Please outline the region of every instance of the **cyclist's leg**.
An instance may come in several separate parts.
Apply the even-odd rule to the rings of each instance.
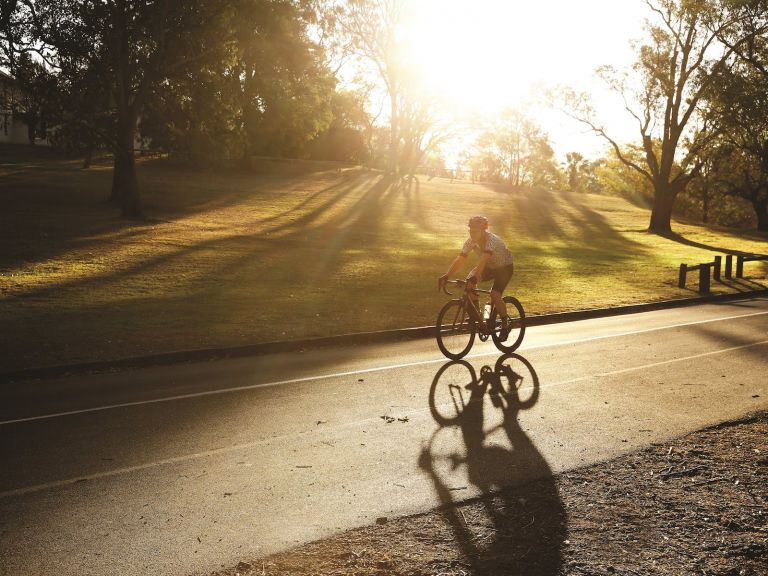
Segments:
[[[507,317],[506,305],[503,300],[503,292],[496,289],[492,287],[490,295],[493,302],[495,308],[498,312],[502,318]]]
[[[468,290],[468,294],[469,300],[475,310],[469,310],[470,319],[473,321],[482,321],[482,313],[479,306],[479,299],[477,293],[472,291],[477,287],[477,283],[475,280],[474,282],[470,280],[467,285]]]
[[[512,265],[489,270],[487,279],[493,279],[493,284],[491,288],[491,298],[496,309],[502,317],[507,317],[506,306],[503,300],[503,292],[512,276],[513,269]],[[484,272],[484,277],[486,276]]]
[[[495,268],[493,277],[494,281],[491,291],[491,296],[495,307],[502,320],[502,328],[503,340],[509,334],[509,319],[506,304],[503,299],[503,293],[511,278],[514,270],[513,264],[510,265],[496,269]]]

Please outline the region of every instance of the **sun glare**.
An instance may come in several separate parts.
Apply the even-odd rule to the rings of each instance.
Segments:
[[[570,0],[541,0],[537,2],[522,2],[499,0],[479,0],[470,4],[460,0],[423,0],[416,3],[408,34],[411,57],[430,86],[462,105],[496,107],[526,96],[530,87],[539,83],[580,83],[600,63],[615,63],[629,58],[628,34],[640,35],[640,18],[627,18],[635,1],[594,0],[575,3]]]
[[[442,99],[456,114],[494,114],[505,107],[538,107],[542,99],[536,87],[566,84],[575,88],[591,90],[595,88],[594,69],[601,64],[627,65],[632,56],[629,41],[642,35],[642,19],[648,15],[641,0],[584,0],[580,2],[569,0],[542,0],[527,2],[508,0],[417,0],[412,6],[413,10],[406,33],[409,60],[419,71],[418,76],[429,91]],[[545,127],[555,121],[554,114],[538,108],[536,113]]]

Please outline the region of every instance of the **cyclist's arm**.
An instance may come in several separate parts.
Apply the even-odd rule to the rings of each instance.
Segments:
[[[449,278],[456,272],[463,267],[467,257],[463,254],[459,254],[454,260],[450,266],[445,276]]]

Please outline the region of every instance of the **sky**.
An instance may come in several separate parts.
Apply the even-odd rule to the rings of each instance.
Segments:
[[[409,51],[424,83],[446,100],[454,110],[491,115],[508,106],[526,106],[530,114],[549,134],[559,157],[573,149],[596,158],[605,147],[605,142],[560,112],[547,109],[539,86],[567,85],[594,94],[593,100],[604,124],[610,127],[612,136],[622,141],[636,138],[636,130],[618,95],[609,93],[593,73],[599,65],[611,64],[621,68],[627,68],[635,58],[629,40],[642,38],[644,19],[652,14],[643,0],[473,0],[413,0],[414,16],[409,22],[413,27],[408,34],[412,47]]]

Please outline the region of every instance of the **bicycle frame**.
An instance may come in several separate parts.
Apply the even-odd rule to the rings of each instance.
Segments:
[[[512,296],[504,296],[503,300],[507,310],[506,319],[502,320],[489,290],[480,289],[464,280],[447,280],[439,286],[445,294],[454,297],[443,306],[438,316],[436,324],[437,329],[436,336],[438,346],[446,357],[456,360],[461,358],[468,353],[476,336],[483,342],[491,338],[498,349],[503,352],[512,352],[521,344],[525,331],[525,313],[519,301]],[[483,317],[483,307],[479,306],[479,298],[482,294],[489,296],[489,314],[487,319]],[[448,283],[462,286],[463,292],[458,298],[446,288]],[[474,305],[477,299],[478,305]]]
[[[448,280],[445,284],[455,284],[463,287],[463,292],[460,298],[462,308],[468,311],[475,321],[482,324],[485,320],[480,307],[476,307],[474,302],[470,295],[472,293],[478,295],[477,301],[479,306],[479,294],[488,295],[491,308],[489,317],[493,317],[495,305],[490,297],[491,290],[480,289],[476,287],[472,289],[466,280],[460,280]],[[488,339],[484,325],[479,334],[482,340]],[[444,284],[443,291],[446,295],[453,296],[455,295],[448,290]]]

